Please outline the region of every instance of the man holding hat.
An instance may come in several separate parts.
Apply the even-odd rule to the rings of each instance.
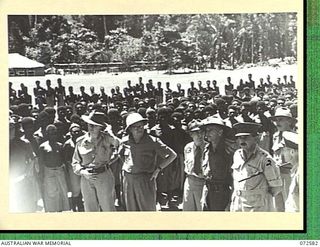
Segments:
[[[146,132],[145,127],[147,120],[137,113],[131,113],[127,116],[126,123],[126,130],[129,135],[123,138],[119,150],[119,155],[123,164],[122,168],[123,174],[123,193],[125,205],[127,211],[156,211],[156,181],[158,174],[176,158],[176,154],[172,149],[167,146],[158,138],[151,136]]]
[[[212,211],[224,211],[229,203],[230,199],[230,188],[232,183],[231,170],[231,166],[232,160],[230,154],[227,153],[226,134],[227,128],[229,129],[221,118],[213,116],[203,119],[203,125],[205,129],[205,137],[209,144],[205,148],[204,152],[203,167],[204,171],[204,175],[206,179],[206,183],[204,193],[205,210]]]
[[[76,144],[72,162],[74,173],[81,176],[81,189],[84,201],[85,212],[100,211],[115,211],[114,201],[115,191],[115,179],[110,168],[113,151],[119,146],[119,141],[111,132],[110,127],[105,122],[105,117],[104,113],[92,111],[89,115],[83,115],[82,118],[88,125],[88,133],[79,138],[78,139]]]
[[[272,197],[278,194],[282,189],[282,182],[279,169],[276,165],[270,154],[266,151],[262,149],[257,145],[258,141],[258,130],[261,126],[260,124],[244,122],[245,123],[238,123],[234,125],[235,135],[240,148],[234,154],[232,167],[233,171],[233,191],[230,211],[239,212],[258,211],[263,212],[270,211],[274,211],[273,201]]]
[[[286,211],[285,204],[288,197],[289,191],[289,187],[291,183],[291,179],[293,164],[285,159],[288,157],[287,152],[290,152],[290,150],[286,149],[286,143],[283,137],[283,132],[286,131],[290,132],[294,132],[294,128],[297,121],[293,118],[289,108],[284,107],[277,107],[274,115],[270,119],[274,121],[277,128],[277,132],[273,136],[273,144],[272,148],[273,152],[273,156],[275,160],[277,165],[279,166],[283,183],[283,188],[282,193],[277,196],[275,202],[276,200],[276,206],[278,211]]]

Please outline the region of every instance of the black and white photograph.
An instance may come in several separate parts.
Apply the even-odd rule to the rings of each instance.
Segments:
[[[299,164],[301,121],[298,99],[303,82],[298,79],[298,16],[296,12],[225,13],[176,14],[84,15],[7,15],[8,41],[9,129],[9,173],[8,210],[14,214],[33,213],[38,215],[54,213],[82,215],[91,212],[120,214],[126,212],[154,212],[154,214],[196,212],[203,214],[210,212],[233,213],[273,212],[294,213],[301,212],[303,204],[301,186],[303,164]]]

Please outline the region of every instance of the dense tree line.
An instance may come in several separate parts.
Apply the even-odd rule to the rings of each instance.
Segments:
[[[9,53],[16,52],[43,63],[49,67],[56,63],[79,63],[120,61],[128,67],[135,61],[145,61],[155,63],[159,69],[172,69],[184,67],[192,69],[204,69],[208,64],[212,68],[235,68],[246,63],[262,63],[274,58],[296,57],[297,43],[297,17],[295,13],[281,13],[271,14],[204,14],[182,15],[120,15],[62,16],[53,15],[49,16],[22,15],[8,17]]]

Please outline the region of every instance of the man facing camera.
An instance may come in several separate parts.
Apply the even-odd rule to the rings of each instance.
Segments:
[[[281,192],[282,188],[282,182],[279,169],[276,165],[270,154],[266,151],[262,149],[257,145],[258,141],[258,130],[261,126],[260,124],[243,122],[234,125],[237,141],[240,147],[234,154],[232,167],[233,173],[233,191],[230,209],[230,211],[239,212],[251,212],[258,211],[263,212],[270,211],[274,211],[273,198],[271,198]]]

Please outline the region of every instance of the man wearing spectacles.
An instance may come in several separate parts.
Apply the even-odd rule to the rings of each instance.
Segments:
[[[145,131],[145,127],[147,120],[137,113],[132,113],[127,116],[126,123],[127,126],[126,130],[129,135],[123,138],[119,150],[119,155],[122,162],[123,180],[123,193],[125,205],[127,211],[156,211],[156,180],[161,170],[168,166],[176,157],[176,153],[157,138],[151,136]]]

